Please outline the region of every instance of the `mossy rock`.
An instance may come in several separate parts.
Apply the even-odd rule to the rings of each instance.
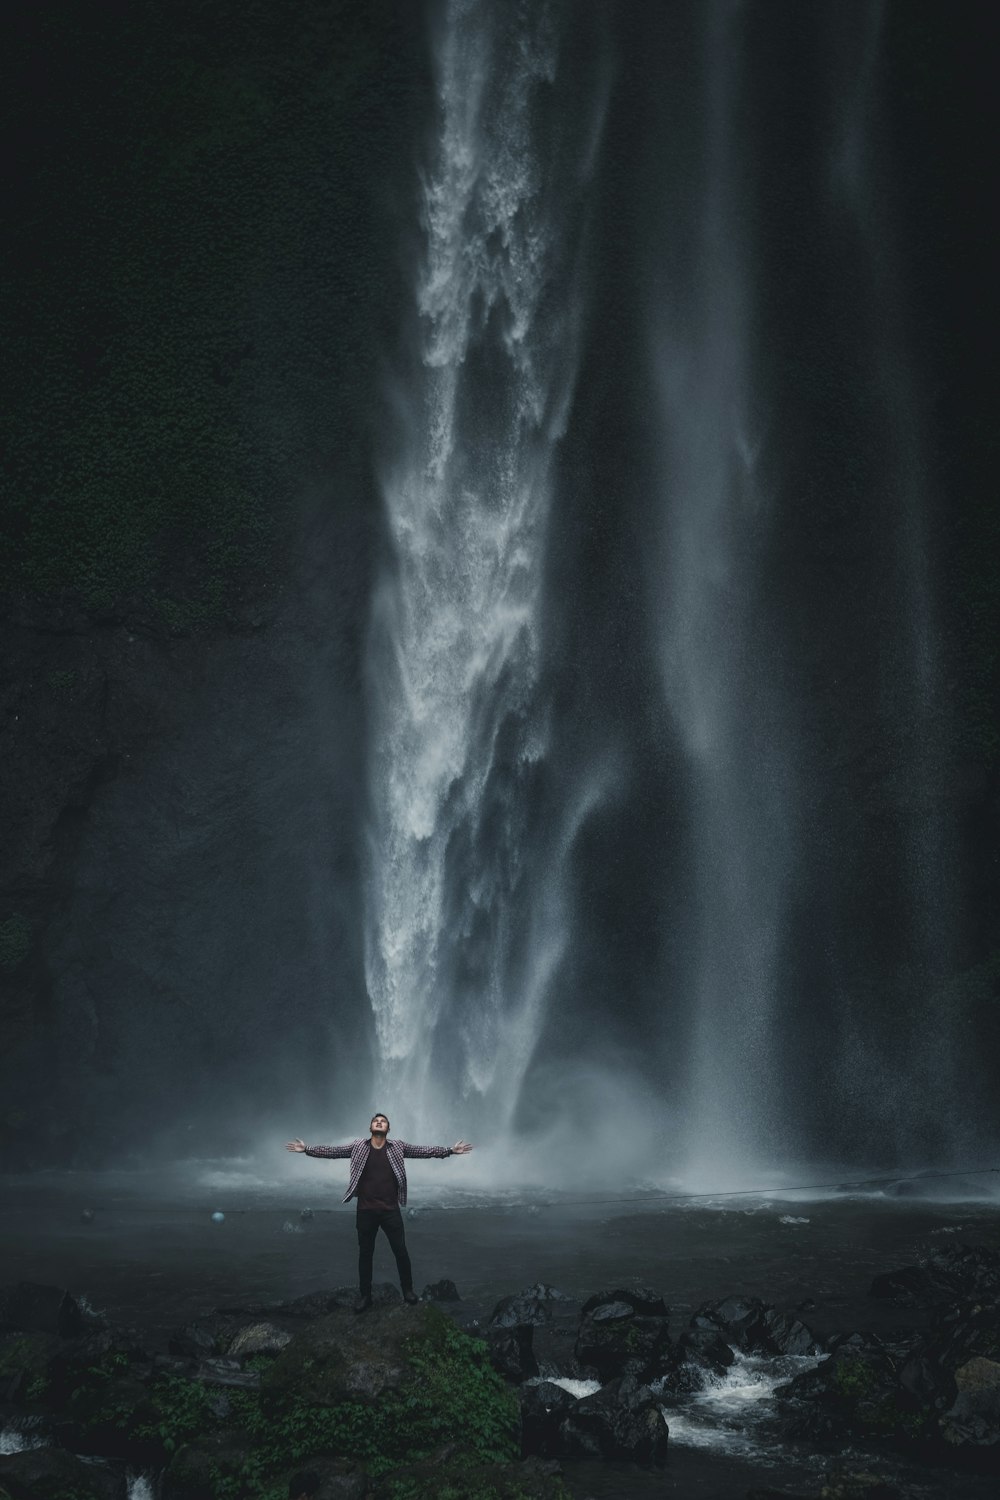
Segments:
[[[471,1452],[478,1463],[510,1463],[520,1455],[519,1410],[516,1396],[491,1366],[485,1342],[469,1337],[436,1308],[426,1305],[416,1308],[391,1308],[356,1319],[350,1314],[334,1314],[319,1320],[290,1343],[264,1374],[259,1391],[232,1394],[233,1414],[254,1440],[254,1464],[269,1476],[315,1455],[338,1454],[365,1464],[374,1477],[404,1463],[419,1463],[446,1444]]]
[[[426,1304],[415,1308],[403,1305],[373,1310],[362,1317],[338,1311],[319,1319],[293,1338],[262,1377],[262,1396],[293,1397],[315,1405],[336,1406],[346,1402],[372,1403],[391,1391],[400,1390],[411,1374],[410,1354],[422,1346],[433,1347],[439,1339],[442,1314]]]

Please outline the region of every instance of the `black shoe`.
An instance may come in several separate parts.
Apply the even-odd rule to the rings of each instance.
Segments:
[[[358,1297],[354,1304],[353,1311],[358,1314],[363,1313],[371,1309],[373,1304],[371,1295],[363,1295]]]
[[[414,1292],[412,1288],[402,1290],[402,1294],[404,1302],[411,1305],[414,1305],[418,1303],[420,1299]]]

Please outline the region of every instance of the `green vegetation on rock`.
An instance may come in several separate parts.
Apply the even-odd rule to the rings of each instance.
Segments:
[[[485,1344],[466,1335],[435,1307],[422,1307],[417,1328],[404,1339],[406,1374],[398,1388],[387,1390],[371,1401],[330,1399],[332,1393],[315,1361],[295,1365],[299,1389],[266,1386],[259,1392],[235,1391],[230,1394],[230,1414],[224,1423],[210,1416],[202,1388],[180,1378],[163,1379],[151,1392],[161,1417],[135,1434],[157,1437],[168,1452],[178,1450],[178,1463],[190,1462],[183,1442],[197,1443],[215,1433],[242,1431],[251,1446],[236,1466],[212,1468],[213,1484],[218,1500],[235,1500],[242,1495],[268,1500],[282,1472],[315,1456],[332,1454],[362,1462],[373,1477],[426,1459],[446,1445],[461,1447],[463,1471],[471,1465],[507,1465],[519,1456],[518,1399],[490,1365]],[[428,1492],[419,1475],[406,1479],[416,1497]],[[493,1486],[498,1500],[516,1500],[516,1489]],[[477,1491],[458,1491],[486,1499],[494,1492],[481,1486]]]

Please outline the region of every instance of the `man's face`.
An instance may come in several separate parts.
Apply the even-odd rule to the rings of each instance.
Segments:
[[[377,1115],[372,1118],[370,1127],[371,1133],[387,1134],[389,1129],[389,1120],[383,1115]]]

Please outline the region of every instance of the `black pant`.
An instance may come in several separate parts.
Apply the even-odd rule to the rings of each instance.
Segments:
[[[359,1280],[361,1296],[367,1296],[371,1294],[374,1249],[377,1234],[380,1227],[388,1240],[395,1258],[401,1286],[404,1293],[412,1289],[412,1273],[410,1260],[405,1245],[405,1235],[400,1208],[388,1210],[358,1208],[357,1210],[357,1228],[359,1248]]]

